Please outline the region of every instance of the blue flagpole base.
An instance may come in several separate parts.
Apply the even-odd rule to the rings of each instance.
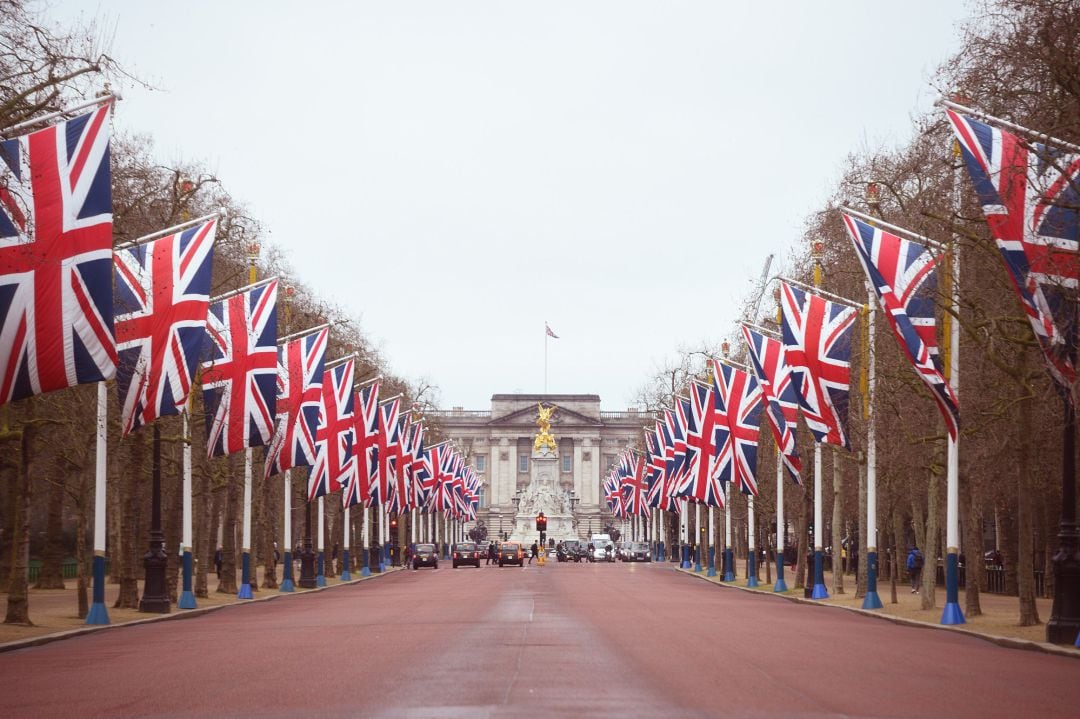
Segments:
[[[284,560],[283,564],[284,570],[283,580],[279,588],[279,592],[295,592],[295,585],[293,579],[293,563],[291,551],[286,550],[283,556]]]
[[[700,559],[695,559],[694,568],[695,573],[701,573],[703,570],[703,566],[700,561]]]
[[[662,562],[666,562],[666,557],[665,542],[659,542],[658,551],[659,557],[658,561]]]
[[[340,574],[340,581],[351,581],[350,565],[351,563],[350,551],[346,549],[343,553],[342,570]]]
[[[965,624],[966,621],[958,603],[946,603],[940,623],[943,625],[956,625]]]
[[[365,566],[362,567],[360,574],[361,577],[366,577],[371,576],[371,571],[369,567],[365,565]]]
[[[756,559],[754,551],[752,549],[748,558],[748,574],[747,587],[755,587],[759,586],[759,581],[757,575]]]
[[[242,552],[242,575],[241,582],[237,596],[238,599],[252,599],[253,595],[250,583],[250,552]]]
[[[690,549],[688,544],[683,544],[681,550],[681,560],[680,567],[684,569],[691,569],[690,554]]]
[[[716,577],[715,559],[715,546],[710,546],[708,550],[708,560],[707,577]]]
[[[93,594],[92,603],[85,621],[86,625],[110,625],[110,619],[104,602],[105,596],[105,557],[100,554],[95,554],[92,567],[93,581]]]
[[[387,566],[384,562],[380,562],[379,567],[379,572],[381,573],[385,573],[386,571]]]
[[[867,591],[861,609],[872,610],[883,608],[883,604],[880,599],[877,589],[877,576],[878,560],[876,551],[869,551],[867,554]]]
[[[320,574],[316,576],[316,587],[323,587],[327,586],[326,578],[324,574]]]
[[[184,551],[182,557],[182,592],[178,600],[178,609],[194,609],[198,607],[192,589],[193,557],[191,551]]]
[[[782,551],[778,551],[776,554],[777,566],[777,579],[773,589],[774,593],[785,592],[788,590],[784,577],[784,560]]]
[[[781,576],[776,582],[773,589],[774,593],[780,593],[788,591],[788,587],[784,579]]]
[[[756,576],[752,575],[747,579],[747,587],[759,587],[759,582]]]
[[[85,621],[85,625],[107,625],[111,623],[107,609],[104,603],[95,602],[91,605]]]
[[[877,591],[870,591],[868,590],[866,594],[861,608],[867,610],[874,610],[883,608],[883,604]]]
[[[286,592],[288,593],[295,592],[295,584],[291,578],[284,579],[279,588],[279,592]]]
[[[1077,639],[1075,643],[1075,646],[1079,648],[1080,648],[1080,633],[1078,633]]]
[[[814,559],[814,583],[811,596],[812,599],[828,599],[829,595],[824,584],[823,564],[824,556],[822,550],[815,550]]]
[[[733,550],[727,549],[723,550],[724,568],[723,582],[731,582],[736,580],[733,565],[734,563]]]
[[[350,571],[346,568],[341,571],[340,578],[341,582],[351,581],[352,579]]]
[[[812,591],[811,598],[814,599],[826,599],[830,597],[824,584],[815,584]]]

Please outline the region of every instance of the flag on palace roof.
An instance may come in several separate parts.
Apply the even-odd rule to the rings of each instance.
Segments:
[[[856,316],[854,308],[826,300],[818,295],[804,291],[785,282],[781,283],[782,337],[785,361],[791,369],[793,382],[799,402],[808,426],[817,441],[850,448],[846,431],[850,381],[851,335]]]
[[[22,136],[0,141],[0,367],[0,404],[59,389],[114,378],[117,356],[113,330],[112,251],[112,205],[109,143],[111,102],[89,113]]]
[[[790,368],[784,360],[784,349],[781,342],[749,328],[744,325],[742,329],[749,349],[748,353],[764,397],[766,416],[776,444],[781,452],[782,460],[792,480],[801,485],[801,459],[796,448],[796,439],[798,412],[798,400],[792,380]]]
[[[313,466],[316,455],[315,437],[322,405],[322,382],[329,329],[325,328],[288,342],[278,348],[276,418],[274,436],[267,450],[265,477],[296,467]]]
[[[177,415],[186,406],[206,332],[214,241],[217,219],[213,218],[188,229],[139,245],[117,250],[113,255],[115,283],[114,296],[115,328],[118,355],[117,384],[121,408],[121,427],[124,435],[162,416]]]
[[[334,492],[356,481],[355,434],[355,407],[353,386],[355,371],[355,360],[350,358],[324,372],[322,386],[322,404],[318,427],[316,431],[316,460],[309,475],[308,488],[308,501]]]
[[[205,350],[201,378],[207,415],[207,447],[209,456],[227,455],[249,447],[266,445],[271,440],[276,409],[277,369],[276,325],[276,299],[278,283],[274,280],[210,305],[207,321],[208,346]]]
[[[1077,376],[1075,361],[1071,356],[1068,322],[1074,322],[1075,309],[1069,310],[1070,303],[1074,303],[1080,269],[1078,258],[1078,241],[1080,233],[1080,154],[1069,154],[1037,142],[1028,142],[1012,133],[949,110],[947,115],[959,142],[970,177],[1018,297],[1047,362],[1049,371],[1061,391],[1069,397]]]
[[[552,331],[549,325],[545,321],[545,327],[546,335],[556,339],[560,337]]]
[[[888,324],[910,363],[929,389],[943,417],[951,438],[956,439],[959,420],[958,399],[943,373],[939,356],[934,298],[937,289],[936,261],[927,248],[845,214],[843,218],[862,265],[877,295]]]

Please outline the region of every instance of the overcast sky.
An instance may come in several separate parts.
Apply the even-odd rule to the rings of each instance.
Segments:
[[[859,148],[906,141],[912,113],[931,106],[930,74],[959,44],[959,25],[969,10],[960,0],[809,2],[572,1],[558,2],[90,2],[55,0],[48,14],[57,21],[96,16],[113,37],[110,53],[160,90],[127,89],[116,116],[119,128],[152,134],[162,161],[195,160],[205,163],[266,226],[306,284],[356,313],[399,375],[427,377],[441,388],[441,406],[485,409],[492,393],[544,390],[544,320],[561,338],[549,341],[549,392],[599,393],[607,410],[626,407],[635,389],[678,347],[722,340],[771,252],[783,262],[807,214],[817,208],[835,182],[846,155]]]

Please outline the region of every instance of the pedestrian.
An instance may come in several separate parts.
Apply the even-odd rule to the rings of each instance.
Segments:
[[[275,569],[280,560],[280,554],[277,542],[273,542],[273,561]]]
[[[495,553],[494,543],[492,540],[487,548],[486,555],[486,565],[490,566]]]
[[[917,594],[921,591],[922,577],[922,573],[924,562],[924,557],[916,545],[909,552],[907,560],[907,567],[909,575],[911,587],[911,593]]]
[[[537,556],[538,550],[538,544],[535,542],[533,542],[530,548],[529,564],[531,565],[533,558]]]
[[[223,559],[223,552],[221,546],[218,546],[214,556],[215,572],[218,578],[220,579],[222,569]]]
[[[412,559],[414,551],[414,545],[410,543],[406,548],[405,555],[404,566],[408,567],[412,563]],[[412,568],[416,569],[415,564]]]
[[[332,575],[336,575],[338,572],[338,566],[339,544],[335,543],[332,548],[331,561],[331,569]]]

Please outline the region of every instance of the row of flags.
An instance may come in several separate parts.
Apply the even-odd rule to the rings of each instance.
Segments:
[[[401,410],[398,396],[380,401],[378,381],[355,384],[355,357],[327,362],[328,324],[277,341],[278,280],[271,278],[212,300],[210,293],[217,215],[198,219],[183,229],[149,241],[113,246],[109,132],[111,101],[104,101],[91,112],[0,143],[0,397],[0,404],[85,383],[117,379],[123,435],[186,408],[198,372],[203,391],[208,456],[222,456],[260,446],[266,447],[265,476],[300,467],[310,467],[308,492],[310,499],[340,491],[344,505],[382,506],[388,511],[431,510],[465,520],[475,518],[480,492],[480,479],[457,450],[445,442],[425,448],[423,422]]]
[[[850,383],[851,337],[859,305],[783,281],[780,287],[781,318],[779,335],[745,323],[742,327],[749,363],[747,370],[711,359],[711,383],[692,382],[688,396],[676,396],[644,436],[644,452],[629,448],[611,469],[603,485],[605,500],[615,515],[623,518],[647,512],[650,506],[679,512],[681,500],[723,507],[729,482],[744,493],[756,495],[756,452],[762,408],[787,473],[795,483],[802,483],[802,464],[796,445],[797,418],[800,412],[815,441],[851,449],[847,429]],[[1076,322],[1075,293],[1080,275],[1080,154],[1069,154],[949,109],[947,113],[969,174],[1010,277],[1060,393],[1070,402],[1076,375]],[[951,438],[958,438],[959,402],[942,366],[935,313],[940,254],[935,257],[931,247],[844,212],[843,221],[872,290],[903,353],[934,399]]]

